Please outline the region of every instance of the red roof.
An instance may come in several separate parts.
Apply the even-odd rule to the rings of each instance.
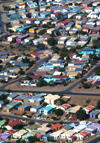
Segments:
[[[69,53],[71,54],[68,54],[70,58],[73,58],[74,54],[73,53]]]
[[[31,19],[27,19],[30,21],[35,21],[35,18],[29,18]]]
[[[91,28],[87,27],[82,28],[85,29],[89,30]]]
[[[22,101],[22,99],[16,98],[13,100]]]
[[[52,13],[55,15],[61,14],[61,12],[54,12],[56,13]]]
[[[42,54],[42,53],[35,52],[31,52],[30,54],[36,56],[38,56]]]
[[[8,130],[7,133],[12,134],[16,132],[16,130],[12,129],[13,130]]]
[[[18,120],[15,120],[10,123],[5,126],[9,126],[12,127],[18,124],[22,124],[22,122]]]
[[[72,21],[68,20],[64,20],[64,21],[59,22],[65,24],[67,23],[70,23]]]
[[[73,117],[72,116],[71,121],[77,121],[77,117]]]
[[[41,76],[33,75],[27,75],[31,78],[37,80],[41,78]]]
[[[71,106],[68,104],[63,104],[62,106],[65,110],[69,108]]]
[[[81,136],[85,137],[90,133],[86,131],[81,131],[80,135],[83,135]]]
[[[41,71],[37,71],[33,73],[36,75],[46,75],[47,73],[48,72]]]
[[[63,76],[59,75],[55,75],[51,77],[54,78],[59,78],[60,79],[69,77],[67,75]]]
[[[51,78],[57,78],[62,79],[64,77],[59,75],[55,75]]]
[[[62,125],[58,123],[55,124],[50,127],[53,131],[54,130],[62,127],[64,125]]]
[[[93,111],[91,110],[95,109],[95,107],[91,105],[88,106],[84,109],[88,109],[86,110]]]

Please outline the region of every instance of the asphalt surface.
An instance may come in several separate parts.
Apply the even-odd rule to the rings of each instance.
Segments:
[[[77,95],[84,96],[100,96],[100,94],[85,93],[77,93],[71,92],[72,89],[76,87],[79,83],[81,81],[77,81],[79,82],[74,83],[71,87],[63,91],[59,91],[59,92],[58,91],[54,93],[56,93],[60,93],[68,95],[72,95],[77,96]],[[6,84],[1,87],[0,86],[0,91],[3,92],[7,91],[4,89],[9,85],[17,82],[22,78],[18,78],[20,79],[17,79],[11,82]],[[42,64],[45,60],[46,59],[41,59],[31,70],[30,72],[32,72],[36,70],[36,68],[38,68],[41,64],[42,66]],[[18,90],[11,90],[11,92],[16,92],[23,93],[28,92],[26,93],[31,92],[39,92],[36,90],[32,91],[34,90],[30,91],[32,90],[24,90],[26,91]],[[91,76],[95,73],[94,72],[92,69],[86,76],[83,77],[86,78]],[[47,91],[49,92],[45,91],[38,91],[40,92],[49,93],[54,92],[52,91]],[[100,65],[99,63],[96,67],[99,67]]]
[[[44,59],[41,59],[33,66],[29,72],[29,73],[33,73],[36,69],[42,65],[47,58],[42,58]],[[9,81],[6,85],[5,83],[1,88],[0,86],[0,91],[5,91],[5,87],[6,87],[11,84],[13,84],[19,81],[19,79],[20,81],[22,77],[21,77],[17,79],[9,83]],[[27,71],[27,73],[28,73],[28,72]]]
[[[29,122],[29,121],[33,122],[46,123],[51,123],[51,124],[55,123],[59,123],[59,121],[53,121],[41,120],[37,120],[29,118],[25,118],[21,116],[12,115],[6,114],[2,114],[0,113],[1,118],[2,117],[15,119],[24,120]],[[63,124],[67,124],[72,122],[64,121]],[[74,122],[72,123],[76,123],[76,124],[80,122]]]
[[[100,136],[96,138],[91,141],[87,142],[90,143],[98,143],[100,140]]]

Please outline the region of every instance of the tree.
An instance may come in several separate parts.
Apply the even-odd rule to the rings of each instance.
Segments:
[[[55,115],[60,116],[64,115],[63,114],[63,110],[61,109],[57,109],[53,112],[55,112]]]
[[[57,44],[57,43],[56,39],[52,37],[53,38],[49,38],[48,40],[48,44],[51,46],[53,46]]]
[[[21,75],[25,74],[26,73],[22,70],[21,70],[17,73]]]
[[[83,86],[83,88],[87,89],[91,87],[91,84],[89,83],[84,83]]]
[[[34,66],[32,65],[35,64],[35,61],[33,60],[29,62],[29,67],[30,67]]]
[[[80,83],[84,84],[84,82],[88,81],[86,80],[88,79],[85,78],[81,79]]]
[[[9,89],[7,89],[6,92],[11,93],[11,90]]]
[[[61,20],[63,18],[63,14],[61,13],[60,12],[57,16],[57,20]]]
[[[100,109],[100,100],[98,100],[96,107],[96,109]]]
[[[98,124],[100,124],[100,120],[98,120]]]
[[[26,75],[25,80],[32,80],[32,78],[28,76],[27,77]]]
[[[42,78],[38,81],[37,86],[38,87],[47,86],[47,82]]]
[[[24,140],[22,140],[21,143],[26,143],[26,141]]]
[[[15,142],[20,143],[21,143],[21,140],[20,139]]]
[[[94,46],[97,42],[97,39],[93,39],[92,42]]]
[[[29,122],[29,125],[34,125],[34,122]]]
[[[25,63],[29,63],[29,59],[26,57],[22,59],[22,62]]]
[[[49,122],[46,126],[47,127],[51,127],[52,126]]]
[[[54,86],[54,81],[52,79],[49,83],[49,86]]]
[[[66,102],[62,99],[58,99],[58,100],[60,104],[61,105],[65,103]]]
[[[43,103],[43,107],[47,106],[49,104],[45,102]]]
[[[14,125],[13,128],[14,129],[19,129],[23,128],[23,125],[21,124],[16,124],[18,125]]]
[[[79,109],[76,113],[77,118],[80,120],[84,120],[88,119],[88,115],[87,115],[85,110],[80,109],[80,111]]]
[[[33,142],[39,141],[39,138],[38,138],[34,136],[35,137],[29,137],[28,139],[30,143],[35,143]]]
[[[31,13],[28,13],[25,15],[29,18],[31,18]]]

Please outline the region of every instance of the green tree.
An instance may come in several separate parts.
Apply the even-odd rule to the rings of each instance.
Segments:
[[[63,114],[63,110],[61,109],[55,109],[55,112],[54,110],[55,115],[60,116],[64,115]]]
[[[25,63],[29,63],[29,59],[26,57],[22,59],[22,62]]]
[[[32,67],[35,63],[35,61],[33,60],[29,62],[29,67]]]
[[[16,124],[18,125],[14,125],[13,128],[14,129],[22,129],[23,127],[23,125],[21,124]]]
[[[26,75],[25,80],[32,80],[32,78],[28,76],[27,77]]]
[[[49,83],[49,86],[54,86],[54,81],[52,79]]]
[[[60,12],[57,16],[57,20],[61,20],[63,18],[63,14],[61,13]]]
[[[47,82],[42,78],[38,81],[37,86],[38,87],[47,86]]]
[[[35,137],[29,137],[29,139],[28,139],[30,143],[35,143],[33,142],[39,141],[39,138],[38,138],[34,136]]]
[[[46,126],[47,127],[51,127],[52,126],[49,122]]]
[[[31,18],[31,13],[28,13],[25,15],[29,18]]]
[[[34,125],[34,122],[31,122],[30,120],[29,125]]]
[[[80,83],[84,84],[84,82],[88,81],[86,80],[88,79],[85,78],[81,79]]]
[[[53,38],[49,38],[48,40],[48,44],[51,46],[53,46],[57,44],[57,43],[56,39],[52,37]]]
[[[6,92],[11,93],[11,90],[9,89],[7,89]]]
[[[96,109],[100,109],[100,100],[98,100],[96,107]]]
[[[80,120],[84,120],[88,119],[88,115],[87,115],[85,110],[80,109],[80,111],[79,109],[76,113],[77,118]]]
[[[97,39],[93,39],[92,42],[94,46],[97,42]]]
[[[84,83],[83,86],[83,88],[87,89],[91,87],[91,84],[89,83]]]
[[[43,107],[47,106],[49,104],[45,102],[43,103]]]
[[[25,74],[26,73],[22,70],[21,70],[17,73],[21,75]]]
[[[58,99],[58,100],[60,104],[61,105],[65,103],[66,102],[62,99]]]

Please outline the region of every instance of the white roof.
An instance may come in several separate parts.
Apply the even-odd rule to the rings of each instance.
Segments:
[[[57,71],[55,71],[53,75],[61,75],[61,72]]]

